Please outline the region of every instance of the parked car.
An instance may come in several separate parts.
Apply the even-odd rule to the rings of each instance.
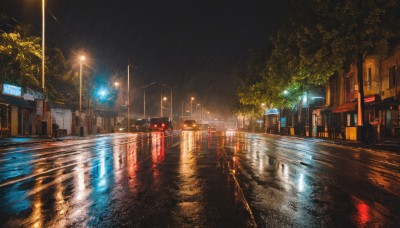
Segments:
[[[150,118],[150,127],[151,131],[160,131],[173,130],[172,121],[170,118],[166,117],[158,117],[156,118]]]
[[[114,132],[116,133],[120,132],[124,132],[125,130],[125,125],[124,127],[121,123],[117,123],[114,128]]]
[[[148,119],[138,119],[134,120],[130,130],[134,132],[146,132],[151,131],[150,122]]]
[[[195,120],[185,120],[182,125],[182,130],[198,130],[198,127]]]

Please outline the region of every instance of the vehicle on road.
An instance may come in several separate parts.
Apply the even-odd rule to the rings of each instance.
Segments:
[[[122,125],[122,123],[117,123],[114,128],[114,132],[116,133],[121,132],[125,132],[125,126]]]
[[[171,118],[165,117],[156,117],[154,118],[150,118],[150,127],[151,131],[160,131],[173,130],[172,122]]]
[[[130,130],[133,132],[146,132],[151,131],[150,123],[149,119],[138,119],[134,120],[132,125],[131,126]]]
[[[185,120],[182,125],[182,130],[198,130],[198,128],[197,124],[195,120]]]

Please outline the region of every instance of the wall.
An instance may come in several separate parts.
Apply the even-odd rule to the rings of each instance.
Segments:
[[[396,87],[390,88],[389,87],[389,68],[393,66],[395,66],[397,75],[396,74],[397,92],[398,94],[400,90],[400,45],[395,48],[395,49],[389,56],[382,61],[382,94],[381,92],[382,99],[384,99],[395,96],[396,91]]]
[[[57,123],[58,124],[60,129],[67,129],[67,133],[70,134],[71,134],[72,121],[72,113],[70,109],[58,108],[52,108],[51,111],[51,115],[53,122]]]
[[[370,56],[365,59],[363,66],[363,72],[364,92],[364,96],[367,96],[376,94],[380,95],[381,88],[380,69],[379,64],[379,60],[377,56]],[[371,73],[370,80],[368,80],[368,72],[370,68]]]

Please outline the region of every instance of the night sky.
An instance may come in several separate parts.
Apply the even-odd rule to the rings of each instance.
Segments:
[[[190,96],[195,96],[196,100],[211,110],[218,108],[225,112],[230,110],[235,91],[231,72],[234,67],[244,67],[248,50],[252,48],[261,49],[266,48],[268,38],[280,24],[288,12],[289,0],[270,1],[264,0],[232,0],[228,1],[210,0],[196,1],[184,0],[180,1],[172,0],[115,1],[93,0],[47,0],[46,46],[59,46],[67,57],[71,57],[83,51],[90,57],[92,66],[98,74],[110,75],[117,71],[125,72],[128,61],[138,66],[131,86],[138,87],[156,81],[160,84],[165,83],[178,87],[175,91],[175,101],[188,100]],[[41,0],[2,0],[3,11],[19,21],[33,24],[36,32],[40,36],[41,26]],[[160,88],[155,87],[151,89],[157,94]],[[58,22],[53,18],[51,13],[57,18]]]

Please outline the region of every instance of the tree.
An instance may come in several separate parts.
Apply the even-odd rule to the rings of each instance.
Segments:
[[[362,6],[358,0],[323,1],[319,0],[300,0],[295,2],[294,11],[284,25],[277,33],[272,40],[272,51],[260,80],[250,86],[240,98],[243,103],[248,104],[260,103],[260,101],[267,101],[274,106],[285,107],[293,105],[301,94],[307,91],[312,87],[325,84],[330,77],[343,71],[349,63],[354,62],[367,54],[374,54],[385,55],[388,49],[389,40],[395,36],[394,31],[398,31],[393,27],[399,24],[394,22],[396,17],[395,13],[398,6],[395,0],[382,1],[378,0],[363,1]],[[282,96],[284,90],[290,91],[289,95]]]
[[[63,54],[59,48],[48,48],[47,51],[48,60],[46,62],[47,67],[46,78],[46,83],[47,95],[49,99],[58,102],[72,104],[72,100],[77,100],[78,89],[79,85],[79,76],[72,71],[71,66],[67,62]]]
[[[232,72],[233,77],[237,86],[237,94],[239,102],[234,105],[234,112],[239,115],[250,116],[250,128],[254,131],[253,117],[262,115],[264,109],[260,106],[262,102],[246,103],[241,100],[249,95],[249,87],[260,81],[261,77],[261,72],[264,67],[265,61],[265,55],[262,51],[251,49],[249,52],[249,56],[246,65],[246,69],[242,70],[236,69]]]
[[[24,38],[18,33],[2,33],[0,36],[0,81],[16,84],[25,87],[29,87],[39,89],[40,85],[39,81],[41,69],[40,64],[42,56],[41,53],[40,38],[32,36]]]

